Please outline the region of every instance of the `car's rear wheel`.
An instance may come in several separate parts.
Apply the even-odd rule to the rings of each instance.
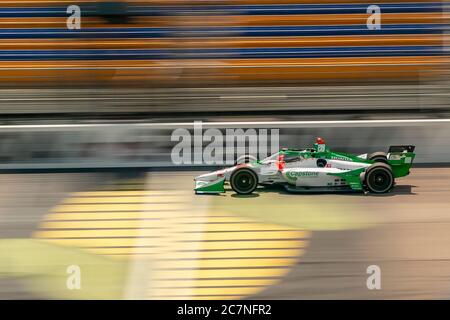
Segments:
[[[388,192],[393,188],[395,181],[394,176],[391,169],[389,165],[382,163],[375,163],[369,167],[366,171],[364,178],[365,180],[365,184],[368,190],[373,193],[384,193]]]
[[[384,152],[375,152],[368,155],[368,159],[375,162],[387,163],[387,154]]]
[[[253,170],[246,168],[240,168],[233,172],[230,178],[230,183],[231,187],[236,193],[246,195],[244,194],[249,194],[253,193],[256,189],[258,185],[258,178],[256,174]]]

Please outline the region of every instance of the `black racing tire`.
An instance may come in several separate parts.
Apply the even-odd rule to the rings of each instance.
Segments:
[[[368,155],[367,159],[372,161],[384,163],[388,163],[387,158],[387,154],[384,152],[375,152]]]
[[[368,167],[365,173],[364,180],[364,184],[371,193],[378,193],[376,194],[385,193],[391,191],[395,184],[395,180],[394,175],[390,166],[384,163],[375,163]]]
[[[249,163],[257,161],[258,159],[252,155],[250,155],[246,154],[241,156],[236,160],[234,164],[235,166],[241,164]]]
[[[230,184],[232,189],[238,194],[247,195],[253,193],[256,189],[258,185],[258,177],[256,173],[252,170],[248,168],[239,168],[233,172],[230,178]]]

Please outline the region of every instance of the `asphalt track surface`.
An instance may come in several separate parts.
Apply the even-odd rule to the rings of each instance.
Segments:
[[[402,299],[449,299],[450,290],[450,168],[415,168],[409,177],[398,180],[395,190],[388,195],[374,196],[354,193],[346,194],[291,195],[279,190],[262,190],[252,197],[238,197],[230,191],[221,196],[195,196],[192,191],[192,178],[200,172],[156,172],[131,175],[107,173],[59,174],[12,174],[0,176],[0,299],[52,298],[193,299]],[[82,272],[82,290],[67,290],[67,265],[80,265]],[[366,269],[372,264],[381,268],[381,290],[368,290]]]

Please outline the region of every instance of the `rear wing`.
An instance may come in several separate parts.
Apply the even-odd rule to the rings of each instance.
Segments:
[[[408,175],[414,159],[415,157],[415,146],[409,145],[402,145],[400,146],[390,146],[387,156],[388,163],[391,167],[395,176],[396,177],[400,177]]]
[[[413,153],[415,149],[415,146],[409,145],[403,145],[399,146],[390,146],[389,149],[388,153],[401,153],[408,152]]]

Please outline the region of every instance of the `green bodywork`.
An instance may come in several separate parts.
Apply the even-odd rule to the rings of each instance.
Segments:
[[[397,179],[397,177],[402,177],[406,176],[410,173],[410,169],[414,160],[415,156],[415,154],[411,152],[406,152],[404,153],[391,153],[389,159],[388,158],[388,163],[391,167],[394,175]]]
[[[280,150],[280,154],[287,156],[301,156],[305,158],[323,158],[321,159],[339,160],[362,163],[371,164],[375,163],[375,161],[364,159],[354,155],[340,152],[334,152],[327,149],[323,152],[318,152],[313,150],[309,151],[286,149]],[[392,167],[395,177],[402,177],[408,175],[410,169],[416,155],[412,152],[406,152],[402,153],[391,153],[387,163]]]
[[[329,173],[329,175],[331,175],[339,177],[345,180],[350,187],[354,190],[363,190],[363,187],[362,182],[360,178],[360,174],[364,172],[366,168],[360,168],[355,170],[339,173]]]

